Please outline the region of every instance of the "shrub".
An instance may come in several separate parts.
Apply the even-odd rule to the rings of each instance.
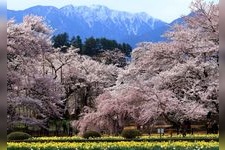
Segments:
[[[139,136],[141,136],[141,134],[139,130],[135,129],[124,129],[121,134],[122,136],[123,137],[127,139],[133,139]]]
[[[31,135],[27,133],[23,132],[11,132],[11,133],[7,135],[7,140],[23,140],[31,138]]]
[[[83,138],[89,139],[90,137],[94,138],[99,137],[101,137],[101,134],[95,131],[88,131],[83,134]]]

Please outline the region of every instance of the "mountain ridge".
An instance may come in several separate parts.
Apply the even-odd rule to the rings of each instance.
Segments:
[[[38,5],[26,9],[17,11],[13,10],[7,10],[7,19],[14,17],[17,22],[22,22],[23,16],[27,15],[32,14],[44,17],[47,23],[55,30],[54,34],[65,32],[72,36],[80,35],[82,39],[84,39],[92,36],[95,37],[105,37],[109,39],[114,39],[120,42],[124,42],[129,43],[133,47],[139,42],[149,41],[152,42],[164,41],[165,39],[160,35],[170,28],[170,24],[169,24],[151,16],[144,12],[133,13],[122,11],[114,10],[102,5],[80,6],[67,5],[59,8],[52,6],[46,6]]]

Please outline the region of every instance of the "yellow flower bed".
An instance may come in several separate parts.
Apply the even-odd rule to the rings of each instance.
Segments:
[[[51,150],[56,149],[60,150],[67,149],[76,149],[80,150],[80,149],[84,150],[100,148],[103,149],[116,148],[120,149],[123,148],[127,149],[128,148],[147,149],[151,149],[152,148],[157,147],[161,149],[165,149],[169,148],[172,150],[172,149],[181,148],[202,149],[211,149],[209,148],[215,149],[219,149],[219,142],[212,142],[214,141],[208,142],[202,142],[204,141],[198,142],[187,142],[184,141],[180,142],[98,142],[100,143],[94,142],[83,142],[79,143],[71,142],[44,142],[46,143],[40,142],[33,142],[29,143],[23,142],[19,143],[13,142],[8,142],[7,145],[7,149],[10,150],[28,148],[30,148],[34,150],[38,149],[42,149]]]
[[[76,140],[83,139],[83,138],[79,136],[65,137],[59,137],[53,136],[55,137],[36,137],[31,139],[36,140]],[[189,134],[184,138],[218,138],[219,136],[219,134],[195,134],[193,135]],[[123,137],[119,136],[104,136],[100,138],[96,138],[99,139],[124,139]],[[157,134],[153,134],[155,135],[147,136],[149,135],[141,136],[140,139],[146,139],[159,138],[159,135]],[[173,135],[172,138],[182,138],[184,137],[180,134],[181,135]],[[165,135],[160,138],[170,138],[170,135]]]

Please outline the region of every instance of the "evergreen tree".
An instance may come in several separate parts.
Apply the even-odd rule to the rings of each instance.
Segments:
[[[132,48],[129,44],[125,43],[122,43],[121,47],[121,51],[127,56],[129,56],[132,50]]]
[[[91,38],[87,38],[85,42],[84,48],[82,52],[82,54],[87,54],[85,55],[93,56],[97,54],[97,48],[96,50],[97,46],[96,39],[93,37],[89,37]]]
[[[75,47],[80,49],[80,52],[82,52],[83,45],[82,40],[79,35],[75,37],[75,36],[72,37],[70,41],[70,44]]]
[[[65,32],[57,35],[55,35],[52,37],[53,47],[55,48],[57,48],[66,47],[64,46],[69,47],[70,45],[69,40],[69,36],[68,33]]]

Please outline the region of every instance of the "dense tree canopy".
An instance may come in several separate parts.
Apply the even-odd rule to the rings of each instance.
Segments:
[[[66,32],[52,37],[52,30],[44,22],[43,18],[35,16],[26,16],[22,23],[17,24],[13,20],[9,20],[7,24],[7,36],[8,40],[7,47],[7,87],[8,111],[7,119],[9,128],[13,125],[22,123],[28,125],[35,125],[44,128],[48,127],[47,123],[51,120],[70,118],[73,124],[81,133],[87,130],[94,130],[105,131],[109,133],[114,133],[123,128],[127,122],[133,121],[136,125],[144,125],[153,126],[162,115],[168,121],[172,123],[179,123],[182,119],[199,120],[197,121],[205,120],[209,112],[218,115],[219,111],[218,90],[218,81],[219,77],[218,64],[218,43],[219,39],[218,30],[218,4],[206,3],[201,0],[195,0],[191,6],[192,11],[194,15],[185,17],[185,24],[178,24],[171,28],[165,35],[169,42],[149,43],[150,42],[141,43],[131,52],[131,62],[127,64],[125,58],[131,51],[131,47],[126,43],[119,44],[115,41],[104,38],[99,38],[89,37],[83,44],[80,36],[74,37],[70,40]]]
[[[201,0],[197,0],[192,3],[191,7],[194,15],[185,18],[185,24],[176,25],[164,35],[169,39],[169,42],[153,43],[142,43],[132,51],[132,61],[119,75],[118,79],[115,86],[107,89],[104,93],[97,97],[96,102],[96,108],[83,113],[83,117],[75,124],[81,132],[93,128],[96,130],[104,130],[110,132],[115,132],[115,123],[118,123],[122,129],[129,118],[138,125],[155,124],[158,118],[162,116],[172,123],[179,123],[182,119],[187,119],[195,121],[205,120],[208,112],[212,112],[218,115],[219,111],[218,104],[218,81],[219,77],[218,66],[218,20],[219,16],[217,4],[207,3]]]

